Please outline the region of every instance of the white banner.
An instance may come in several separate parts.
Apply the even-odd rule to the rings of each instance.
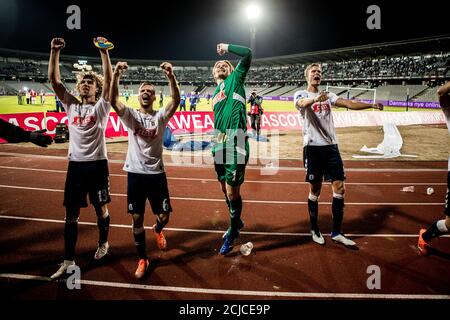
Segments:
[[[334,122],[336,127],[370,126],[381,126],[385,123],[392,123],[399,126],[406,125],[445,124],[446,120],[443,113],[439,111],[422,112],[418,111],[403,112],[367,111],[344,111],[342,112],[334,112],[333,114]]]

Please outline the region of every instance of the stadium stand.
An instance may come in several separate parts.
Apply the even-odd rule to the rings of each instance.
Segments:
[[[247,91],[256,89],[259,95],[290,97],[297,90],[305,87],[303,71],[310,62],[318,62],[322,64],[324,77],[322,82],[326,85],[377,89],[377,99],[386,100],[402,100],[423,101],[436,101],[435,88],[450,78],[450,36],[378,44],[268,58],[254,59],[247,78]],[[0,94],[16,94],[22,87],[28,87],[38,91],[43,90],[50,92],[47,80],[48,53],[38,53],[0,49]],[[174,61],[175,70],[182,89],[187,94],[197,90],[203,95],[212,94],[215,89],[211,71],[215,61]],[[162,90],[165,95],[169,94],[164,74],[158,69],[161,61],[151,60],[129,60],[130,70],[124,75],[121,90],[131,90],[136,95],[139,83],[144,80],[154,82],[157,91]],[[73,66],[82,58],[62,55],[61,60],[61,71],[62,79],[70,90],[74,90],[75,74],[78,70]],[[373,91],[356,90],[351,92],[351,98],[368,99],[373,98]],[[92,67],[93,71],[99,71],[101,67],[99,57],[83,57]],[[336,94],[347,95],[346,90],[332,89]],[[232,61],[235,65],[238,61]]]

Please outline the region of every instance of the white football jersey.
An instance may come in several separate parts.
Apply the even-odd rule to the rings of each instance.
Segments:
[[[331,139],[327,139],[314,124],[311,120],[309,115],[303,107],[300,112],[303,120],[303,145],[321,146],[337,144],[337,139],[331,109],[332,107],[339,98],[336,94],[329,92],[327,101],[314,103],[309,107],[315,114],[323,129],[327,131]],[[317,97],[321,93],[315,93],[304,90],[301,90],[294,93],[294,104],[295,106],[300,99]]]
[[[94,105],[90,104],[83,105],[74,97],[66,91],[63,102],[63,106],[67,113],[69,134],[69,144],[68,157],[69,161],[94,161],[107,159],[107,155],[105,139],[105,131],[111,106],[112,105],[101,97]]]
[[[143,113],[135,109],[127,107],[122,117],[121,115],[121,120],[128,129],[128,150],[125,164],[123,170],[134,173],[147,174],[156,174],[164,172],[164,166],[162,157],[163,147],[163,137],[165,128],[170,119],[165,114],[165,108],[162,108],[157,111],[155,110],[150,114]]]

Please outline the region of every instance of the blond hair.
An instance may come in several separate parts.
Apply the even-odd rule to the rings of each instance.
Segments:
[[[99,99],[102,93],[104,80],[103,76],[95,72],[91,71],[86,71],[88,72],[82,72],[78,73],[76,77],[77,77],[76,89],[80,92],[79,86],[81,83],[83,79],[88,78],[92,79],[96,84],[97,88],[95,95],[95,100]]]
[[[321,64],[317,63],[311,63],[313,64],[309,64],[304,71],[304,75],[307,81],[308,79],[308,74],[310,69],[314,67],[319,67],[321,70],[322,68]]]
[[[229,60],[220,60],[216,62],[212,70],[212,74],[214,79],[216,80],[214,71],[217,65],[218,64],[222,62],[225,62],[230,68],[230,73],[234,71],[234,67],[233,66]]]

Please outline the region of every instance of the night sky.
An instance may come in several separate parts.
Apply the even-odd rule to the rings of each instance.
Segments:
[[[251,1],[225,0],[145,1],[125,0],[122,6],[105,1],[65,1],[0,0],[0,47],[48,53],[51,39],[56,36],[65,37],[67,45],[62,54],[70,54],[92,56],[97,54],[91,40],[94,36],[102,35],[111,40],[116,46],[110,56],[125,58],[182,60],[209,60],[216,59],[215,45],[220,42],[250,45],[250,26],[244,12],[245,4]],[[410,1],[334,1],[329,3],[325,1],[287,0],[253,0],[263,7],[262,19],[257,23],[256,58],[267,57],[381,42],[411,39],[422,37],[450,34],[450,19],[442,1],[419,5],[414,4]],[[68,30],[66,26],[67,15],[66,10],[70,4],[78,4],[81,10],[81,30]],[[366,10],[371,3],[381,7],[381,30],[369,30],[366,26],[367,15]]]

